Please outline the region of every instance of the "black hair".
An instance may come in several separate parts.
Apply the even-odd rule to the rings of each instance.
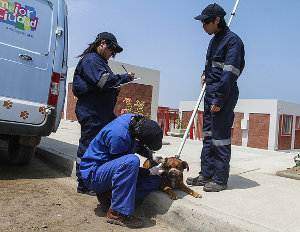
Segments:
[[[220,17],[220,21],[218,25],[219,28],[221,29],[225,29],[227,25],[226,21],[225,21],[224,17]]]
[[[223,16],[216,16],[210,18],[206,20],[205,19],[205,23],[207,23],[214,22],[216,19],[218,17],[220,18],[220,21],[218,25],[218,28],[222,30],[226,28],[227,25],[225,20]]]
[[[90,53],[97,52],[97,48],[101,43],[103,41],[110,46],[111,46],[111,41],[102,39],[96,39],[94,42],[90,43],[88,47],[84,50],[82,54],[78,55],[77,58],[81,58],[85,56],[85,55]],[[117,53],[113,52],[112,57],[114,58],[116,54]]]

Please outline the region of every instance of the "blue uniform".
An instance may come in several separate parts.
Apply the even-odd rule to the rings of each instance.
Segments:
[[[135,200],[142,198],[150,192],[159,189],[160,181],[160,177],[158,176],[141,175],[143,170],[139,168],[141,162],[135,153],[140,145],[139,145],[138,141],[132,138],[129,132],[129,125],[134,114],[125,114],[120,116],[104,127],[92,141],[81,160],[80,167],[80,173],[85,185],[90,189],[98,193],[109,191],[112,191],[112,198],[111,207],[113,210],[126,215],[132,215],[134,211]]]
[[[117,99],[118,90],[115,87],[119,85],[130,81],[129,74],[117,75],[113,74],[113,73],[108,65],[108,61],[104,59],[99,55],[94,52],[86,55],[79,61],[74,74],[73,85],[73,93],[78,98],[75,111],[78,121],[81,126],[81,135],[77,155],[79,159],[82,157],[88,146],[91,141],[104,126],[115,118],[114,109]],[[78,163],[77,165],[77,175],[80,182],[80,178],[78,170]]]
[[[205,80],[207,84],[204,101],[203,146],[201,157],[201,172],[204,177],[211,178],[218,184],[227,184],[229,173],[229,164],[231,156],[231,129],[234,118],[234,109],[238,99],[239,92],[237,84],[237,80],[243,70],[245,65],[244,56],[245,55],[243,42],[236,34],[232,32],[227,27],[215,35],[210,42],[207,53],[206,59],[205,76]],[[211,112],[210,107],[214,104],[220,106],[221,110],[218,112]]]

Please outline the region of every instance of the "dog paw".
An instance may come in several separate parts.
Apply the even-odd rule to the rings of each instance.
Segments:
[[[193,193],[193,197],[198,198],[202,198],[202,194],[195,192]]]
[[[170,194],[170,198],[173,200],[177,200],[178,198],[176,194],[172,194],[171,196]]]

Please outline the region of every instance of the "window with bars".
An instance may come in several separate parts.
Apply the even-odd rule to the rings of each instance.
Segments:
[[[281,127],[281,131],[282,135],[286,135],[285,136],[293,134],[292,133],[292,128],[293,116],[291,115],[283,115]]]

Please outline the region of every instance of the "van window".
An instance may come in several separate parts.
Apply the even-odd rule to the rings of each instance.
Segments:
[[[46,0],[33,0],[29,1],[21,0],[0,0],[0,33],[1,31],[0,43],[6,45],[23,49],[42,54],[47,54],[50,49],[52,31],[53,17],[53,10],[52,3]]]

